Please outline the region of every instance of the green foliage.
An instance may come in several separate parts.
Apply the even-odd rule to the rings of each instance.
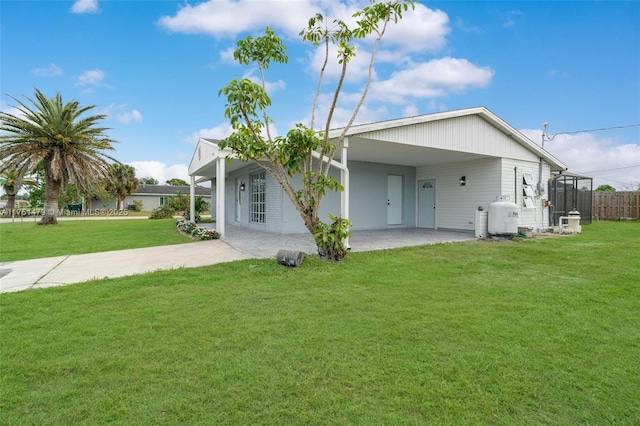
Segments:
[[[68,184],[63,192],[59,195],[58,207],[62,208],[66,208],[67,204],[78,204],[78,203],[82,204],[82,196],[79,191],[75,184]]]
[[[320,257],[330,260],[337,261],[343,260],[347,255],[347,249],[345,245],[345,239],[351,235],[349,228],[353,224],[348,220],[343,218],[339,218],[329,214],[332,224],[328,225],[322,222],[318,224],[313,235],[318,248],[318,253]]]
[[[173,186],[189,186],[189,183],[181,179],[177,178],[173,178],[166,181],[166,184]]]
[[[321,202],[327,190],[336,191],[344,190],[339,181],[329,175],[337,149],[341,147],[346,133],[354,121],[363,103],[373,76],[373,64],[378,45],[384,34],[388,24],[398,22],[404,12],[414,8],[414,0],[396,0],[379,2],[374,1],[355,14],[356,24],[352,30],[344,21],[335,20],[329,29],[322,14],[317,14],[309,19],[308,26],[299,33],[302,40],[325,48],[325,57],[319,76],[317,89],[311,109],[311,122],[309,126],[299,123],[283,137],[272,138],[270,128],[272,121],[267,110],[273,104],[266,90],[265,72],[272,62],[287,63],[286,46],[270,27],[266,27],[264,36],[256,37],[250,36],[238,42],[234,57],[240,64],[257,66],[260,74],[261,84],[256,83],[247,78],[232,80],[217,93],[226,98],[225,115],[234,130],[230,136],[220,143],[220,147],[231,149],[238,159],[256,164],[266,170],[275,181],[279,183],[300,214],[307,229],[314,235],[323,226],[318,214]],[[368,77],[359,101],[341,135],[336,140],[329,140],[328,133],[347,71],[347,66],[356,54],[354,39],[366,37],[375,33],[374,44],[370,58]],[[315,116],[322,87],[325,68],[329,58],[330,45],[336,45],[338,54],[337,61],[341,66],[341,73],[333,93],[328,115],[322,131],[315,130]],[[299,173],[302,178],[302,189],[294,188],[290,178]]]
[[[117,201],[116,209],[120,211],[123,207],[122,204],[126,197],[136,191],[139,185],[139,182],[135,175],[135,168],[129,165],[120,163],[116,163],[111,165],[108,176],[104,180],[104,187],[107,192],[113,194]]]
[[[165,204],[158,207],[154,209],[148,219],[165,219],[172,218],[176,213],[175,208],[169,204]]]
[[[168,205],[172,208],[174,212],[182,215],[186,220],[190,220],[190,196],[179,193],[175,196],[169,197]],[[208,209],[208,204],[202,196],[196,196],[194,200],[194,211],[195,221],[199,223],[202,219],[200,215]]]
[[[144,205],[142,200],[133,200],[133,211],[139,212],[142,211],[143,205]]]
[[[143,177],[139,179],[139,183],[141,184],[154,185],[158,185],[158,180],[152,177]]]
[[[594,191],[595,192],[615,192],[616,190],[613,186],[606,184],[605,184],[597,187]]]

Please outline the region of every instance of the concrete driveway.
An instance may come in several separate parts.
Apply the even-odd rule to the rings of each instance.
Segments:
[[[112,278],[176,268],[205,266],[217,263],[246,259],[248,256],[236,250],[220,239],[200,242],[86,254],[53,257],[0,263],[0,293],[57,286],[104,278]]]

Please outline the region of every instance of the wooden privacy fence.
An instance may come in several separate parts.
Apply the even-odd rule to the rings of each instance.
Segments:
[[[635,191],[615,192],[593,192],[592,215],[594,220],[608,220],[633,219],[640,219],[640,191]]]

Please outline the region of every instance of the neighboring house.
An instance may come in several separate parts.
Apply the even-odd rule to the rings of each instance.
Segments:
[[[125,197],[122,208],[127,210],[127,206],[132,205],[134,200],[139,200],[143,202],[142,210],[147,211],[151,211],[160,206],[168,203],[169,197],[178,195],[178,193],[185,195],[190,195],[190,186],[155,185],[140,184],[136,192]],[[116,199],[106,200],[107,201],[97,200],[92,200],[88,208],[93,209],[116,209]],[[196,196],[202,196],[207,203],[211,203],[211,188],[197,186],[195,189]]]
[[[564,164],[484,107],[473,108],[352,126],[347,133],[344,146],[336,157],[334,176],[340,179],[346,190],[341,193],[328,192],[321,204],[320,219],[328,221],[328,212],[351,219],[354,230],[401,228],[429,228],[474,232],[476,213],[480,207],[486,212],[490,204],[500,196],[506,196],[518,206],[518,226],[541,230],[549,225],[546,188],[552,172],[560,173],[567,169]],[[224,223],[278,233],[306,232],[303,222],[295,208],[278,184],[258,166],[236,160],[230,150],[220,150],[216,140],[200,139],[189,167],[192,184],[210,179],[212,183],[212,215],[217,218],[219,231],[224,235]],[[330,130],[330,138],[338,137],[342,129]]]

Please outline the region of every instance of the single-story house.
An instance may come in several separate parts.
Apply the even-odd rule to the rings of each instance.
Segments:
[[[564,164],[484,107],[465,109],[351,126],[335,159],[334,176],[341,180],[345,190],[340,193],[328,192],[322,202],[320,218],[328,222],[328,213],[351,219],[354,231],[397,228],[425,228],[477,232],[478,210],[488,211],[490,205],[500,197],[516,204],[518,209],[518,226],[536,230],[546,229],[550,223],[546,189],[551,173],[560,173],[567,169]],[[295,208],[278,184],[257,165],[237,160],[229,149],[220,149],[216,140],[200,138],[189,166],[192,189],[199,182],[211,180],[212,186],[212,217],[216,217],[218,230],[224,236],[226,223],[281,234],[306,232],[303,222]],[[330,138],[335,139],[344,129],[330,131]]]
[[[190,195],[190,186],[184,186],[158,185],[140,184],[136,192],[126,196],[121,208],[126,210],[129,205],[133,205],[133,200],[142,201],[143,204],[142,211],[151,211],[160,206],[168,203],[169,197],[179,195],[177,194]],[[105,200],[94,199],[90,201],[89,209],[115,209],[117,205],[117,200],[113,199]],[[204,187],[198,186],[194,188],[195,196],[202,196],[207,203],[211,204],[211,189]]]

